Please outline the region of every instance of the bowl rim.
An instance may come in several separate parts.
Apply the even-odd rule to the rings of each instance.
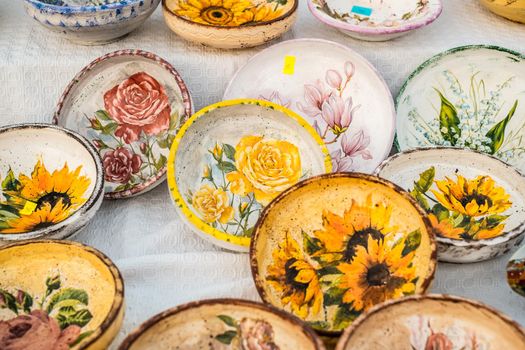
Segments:
[[[504,162],[495,156],[472,149],[456,147],[437,146],[433,147],[420,147],[403,151],[395,154],[384,160],[376,169],[373,174],[377,176],[381,176],[381,172],[389,165],[398,159],[414,153],[434,153],[433,151],[454,151],[463,152],[475,156],[484,157],[496,163],[500,166],[505,167],[507,172],[512,172],[524,181],[525,181],[524,175],[516,168]],[[462,248],[466,247],[479,248],[495,246],[505,243],[525,233],[525,218],[516,227],[511,230],[493,238],[470,241],[449,238],[440,236],[436,232],[436,242],[448,245]],[[525,196],[523,198],[525,201]]]
[[[37,131],[41,129],[47,129],[52,130],[59,135],[67,137],[80,144],[90,155],[95,165],[96,173],[94,188],[90,196],[87,201],[66,219],[54,225],[34,231],[19,233],[0,233],[0,242],[4,241],[11,242],[23,241],[51,236],[60,232],[66,227],[75,223],[79,220],[91,210],[97,208],[97,204],[102,200],[104,184],[102,160],[93,145],[83,136],[73,131],[56,125],[41,123],[21,123],[0,127],[0,135],[27,129]],[[67,238],[77,233],[79,229],[63,238]]]
[[[329,172],[332,170],[332,164],[329,152],[318,134],[309,123],[296,113],[289,109],[271,102],[261,100],[244,98],[240,99],[228,100],[209,105],[201,109],[189,118],[179,130],[171,146],[167,164],[168,170],[167,174],[170,197],[177,211],[190,228],[198,235],[211,239],[213,243],[231,250],[228,246],[235,246],[243,251],[249,247],[250,242],[253,238],[247,237],[235,236],[214,228],[195,215],[186,202],[178,187],[176,176],[176,162],[178,152],[183,145],[181,142],[188,130],[196,120],[219,108],[225,108],[248,104],[258,106],[264,108],[276,110],[288,118],[295,120],[301,128],[306,130],[318,144],[324,156],[324,171]]]
[[[300,182],[289,188],[280,194],[267,206],[263,210],[254,228],[249,253],[251,272],[258,294],[265,303],[271,304],[263,286],[264,282],[259,275],[258,269],[257,248],[257,242],[260,237],[260,230],[265,220],[272,208],[278,204],[290,194],[317,181],[343,178],[364,180],[388,187],[398,193],[414,207],[421,217],[424,224],[427,230],[429,240],[430,256],[428,270],[423,281],[420,294],[426,294],[434,278],[437,267],[437,245],[434,230],[426,213],[420,205],[411,197],[409,193],[394,183],[382,178],[369,174],[353,172],[340,172],[338,173],[329,173],[311,177]],[[344,331],[331,331],[314,329],[319,334],[330,337],[339,336]]]
[[[60,98],[53,116],[52,121],[53,125],[58,125],[60,121],[66,118],[62,113],[64,105],[66,101],[74,91],[73,91],[81,81],[84,78],[99,64],[117,57],[129,56],[130,57],[140,57],[151,61],[155,64],[159,65],[174,78],[181,93],[182,102],[185,112],[185,118],[181,121],[181,125],[189,119],[193,112],[193,103],[191,95],[186,84],[176,69],[169,62],[157,55],[151,52],[138,49],[125,49],[108,53],[93,60],[79,72],[75,76],[66,87]],[[118,192],[108,192],[103,195],[108,199],[120,199],[127,198],[144,193],[152,189],[161,183],[165,178],[167,171],[167,166],[162,167],[155,176],[149,178],[144,182],[130,189]]]
[[[366,321],[368,317],[373,315],[398,304],[402,304],[406,302],[414,302],[430,300],[448,302],[456,304],[464,303],[474,307],[482,309],[497,317],[508,325],[516,330],[525,337],[525,329],[515,321],[493,307],[481,302],[457,296],[445,294],[427,294],[425,295],[414,295],[392,300],[376,305],[366,312],[360,315],[349,327],[345,329],[338,342],[335,350],[344,350],[348,343],[348,342],[362,323]]]
[[[280,16],[269,21],[257,23],[247,26],[234,26],[230,27],[226,26],[212,25],[203,24],[189,20],[183,17],[178,15],[174,12],[169,9],[166,2],[171,0],[162,0],[162,6],[164,14],[172,17],[182,21],[188,24],[197,26],[202,28],[206,28],[218,30],[226,30],[230,31],[235,30],[242,30],[250,28],[257,28],[263,26],[270,25],[284,20],[288,18],[297,13],[299,2],[301,0],[288,0],[293,2],[292,7],[286,12]],[[172,0],[178,2],[181,0]]]
[[[119,2],[102,5],[89,5],[71,6],[67,6],[55,5],[46,3],[39,0],[23,0],[26,2],[41,10],[44,10],[48,12],[61,14],[65,15],[76,14],[82,14],[93,13],[91,14],[106,12],[117,10],[120,10],[126,7],[135,5],[144,0],[120,0]],[[161,0],[151,0],[151,3],[157,2]]]
[[[325,18],[325,16],[320,14],[312,0],[307,0],[308,8],[314,17],[321,22],[329,26],[342,30],[344,30],[360,34],[373,35],[384,35],[408,32],[428,25],[435,21],[441,14],[443,10],[443,5],[442,0],[430,0],[431,9],[435,11],[430,11],[428,15],[421,18],[420,20],[407,23],[397,27],[386,27],[382,26],[370,28],[352,24],[331,18]]]
[[[244,299],[224,298],[219,298],[215,299],[208,299],[189,302],[163,311],[149,318],[127,335],[123,342],[119,345],[118,350],[127,350],[147,331],[154,325],[163,320],[191,309],[196,308],[219,305],[227,306],[231,305],[245,307],[253,308],[270,313],[289,323],[301,328],[303,334],[310,339],[316,350],[325,350],[325,346],[314,330],[301,320],[295,316],[271,305]]]
[[[86,350],[101,337],[103,336],[108,329],[112,326],[119,316],[124,310],[125,287],[122,275],[119,269],[111,259],[99,250],[95,248],[82,243],[66,240],[57,240],[37,239],[35,240],[29,240],[5,245],[0,247],[0,252],[12,248],[35,244],[46,244],[72,246],[80,249],[94,256],[102,262],[109,270],[113,278],[115,284],[115,288],[114,299],[113,297],[111,308],[103,321],[91,335],[87,339],[88,341],[82,342],[77,350]]]

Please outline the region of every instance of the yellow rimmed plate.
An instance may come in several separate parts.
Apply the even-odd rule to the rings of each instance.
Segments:
[[[305,178],[331,171],[331,164],[328,152],[315,130],[304,120],[292,111],[270,102],[246,99],[221,102],[207,107],[193,115],[181,128],[172,146],[168,163],[168,182],[173,201],[181,216],[197,234],[224,248],[237,251],[247,251],[254,226],[263,208],[281,192]]]

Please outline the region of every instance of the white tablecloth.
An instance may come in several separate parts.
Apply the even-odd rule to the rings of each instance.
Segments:
[[[170,201],[167,185],[163,184],[150,193],[128,200],[106,201],[96,217],[76,239],[99,249],[108,255],[120,268],[125,278],[127,307],[124,325],[113,347],[117,345],[129,331],[151,316],[165,309],[193,300],[218,297],[258,298],[250,273],[247,255],[222,251],[191,233],[178,218]],[[22,1],[1,0],[0,16],[0,125],[23,122],[49,122],[62,91],[73,76],[83,67],[98,56],[118,49],[135,48],[154,52],[173,64],[189,86],[197,109],[220,100],[226,86],[235,71],[255,53],[264,48],[235,51],[222,51],[190,44],[180,39],[165,26],[160,6],[144,26],[123,40],[109,45],[90,47],[78,46],[58,37],[44,29],[24,13]],[[493,44],[525,52],[525,26],[502,19],[481,8],[476,0],[444,0],[444,13],[434,24],[413,34],[386,43],[371,43],[354,40],[316,21],[307,10],[305,2],[301,0],[298,23],[281,40],[304,37],[315,37],[328,39],[348,45],[371,61],[383,75],[395,96],[405,79],[418,65],[431,56],[446,49],[467,44]],[[453,294],[480,300],[501,310],[525,325],[525,299],[513,293],[507,285],[504,271],[509,255],[488,262],[468,265],[439,264],[432,292]]]

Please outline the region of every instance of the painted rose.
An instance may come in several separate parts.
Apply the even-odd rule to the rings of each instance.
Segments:
[[[143,132],[147,135],[155,135],[169,128],[171,109],[165,89],[156,79],[144,72],[140,72],[133,75],[105,93],[104,98],[105,107],[112,119],[116,121],[119,125],[115,132],[115,135],[122,138],[128,144],[138,140],[141,132]]]
[[[18,316],[8,321],[0,321],[0,349],[5,350],[69,350],[71,344],[73,344],[80,334],[80,327],[76,326],[70,326],[63,330],[61,330],[57,321],[47,315],[47,313],[41,310],[34,310],[30,314]]]
[[[279,350],[279,348],[274,341],[274,333],[271,325],[267,322],[263,320],[256,320],[245,318],[240,321],[240,327],[241,349],[244,350]]]
[[[266,205],[280,193],[300,180],[302,173],[300,154],[298,148],[290,142],[271,139],[265,139],[261,136],[244,136],[236,147],[235,160],[237,171],[232,172],[227,175],[227,179],[231,184],[230,188],[231,192],[238,195],[245,196],[253,192],[257,201],[263,205]]]
[[[194,207],[202,216],[205,222],[212,223],[219,221],[220,223],[225,224],[232,219],[234,212],[233,208],[229,204],[229,199],[227,193],[223,190],[219,188],[217,189],[209,185],[203,185],[198,191],[193,194],[192,203]]]
[[[109,182],[125,184],[128,183],[132,175],[138,173],[142,164],[142,160],[140,156],[123,147],[119,147],[114,150],[111,150],[105,153],[103,157],[103,162],[105,178]]]

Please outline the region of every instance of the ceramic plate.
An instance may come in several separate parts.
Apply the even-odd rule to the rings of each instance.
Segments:
[[[147,321],[127,337],[121,345],[118,350],[147,350],[152,349],[165,350],[172,349],[183,350],[206,349],[251,349],[286,350],[290,349],[313,350],[325,350],[322,343],[313,331],[299,320],[283,312],[262,304],[243,300],[223,299],[216,299],[189,303],[164,312]]]
[[[525,180],[520,173],[508,165],[493,157],[466,149],[444,148],[440,147],[410,151],[394,155],[383,163],[377,170],[377,175],[394,182],[411,193],[428,214],[437,236],[440,260],[451,262],[474,262],[488,259],[507,252],[522,241],[525,228]]]
[[[107,349],[109,345],[121,326],[124,312],[123,301],[124,295],[122,278],[119,271],[109,259],[98,251],[78,243],[63,241],[30,241],[10,245],[0,248],[0,269],[2,278],[0,280],[0,349],[48,350],[70,349]]]
[[[168,163],[168,181],[174,203],[181,216],[197,234],[227,249],[247,251],[254,226],[263,208],[281,192],[302,179],[310,176],[329,172],[331,168],[328,153],[319,136],[304,120],[291,111],[270,102],[244,99],[227,101],[209,106],[198,112],[182,127],[173,144]]]
[[[373,306],[386,300],[426,292],[433,277],[436,264],[436,248],[430,223],[425,214],[408,193],[388,181],[369,175],[354,173],[340,173],[314,177],[304,181],[284,192],[265,209],[255,229],[250,252],[253,276],[259,293],[264,301],[295,314],[322,333],[335,334],[343,330],[359,315]]]
[[[250,97],[269,100],[293,110],[305,118],[317,131],[327,145],[333,158],[333,171],[353,171],[372,172],[389,153],[392,145],[395,123],[395,115],[391,94],[384,81],[372,65],[365,59],[345,46],[333,42],[317,39],[299,39],[280,43],[265,50],[255,56],[235,74],[224,95],[224,99],[243,97]]]
[[[170,64],[154,54],[138,50],[124,50],[108,54],[97,59],[82,70],[67,87],[58,105],[54,118],[54,123],[76,131],[88,138],[98,150],[102,157],[105,174],[105,190],[107,198],[124,198],[139,194],[152,189],[165,179],[169,149],[179,127],[192,114],[192,102],[186,86],[177,72]]]
[[[437,55],[420,66],[409,78],[402,89],[397,100],[397,135],[398,149],[403,150],[419,147],[436,146],[446,146],[465,147],[491,154],[525,172],[525,57],[517,53],[502,48],[486,46],[466,46],[453,49]]]
[[[491,11],[498,15],[520,23],[525,23],[525,1],[521,0],[480,0],[481,3]]]
[[[402,35],[408,32],[430,24],[441,14],[443,5],[441,0],[398,0],[394,1],[372,0],[308,0],[308,5],[311,12],[318,20],[341,31],[346,34],[359,39],[374,41],[388,40]]]
[[[335,350],[348,350],[352,349],[369,350],[383,349],[400,350],[412,349],[416,350],[433,349],[496,349],[517,350],[525,348],[525,335],[523,329],[515,322],[483,304],[461,298],[442,295],[431,295],[427,296],[415,296],[389,302],[375,308],[366,314],[362,315],[352,326],[345,331]]]
[[[0,128],[0,245],[13,241],[41,238],[66,238],[82,229],[99,209],[103,198],[103,173],[101,161],[94,147],[85,139],[76,133],[48,124],[21,124]]]

